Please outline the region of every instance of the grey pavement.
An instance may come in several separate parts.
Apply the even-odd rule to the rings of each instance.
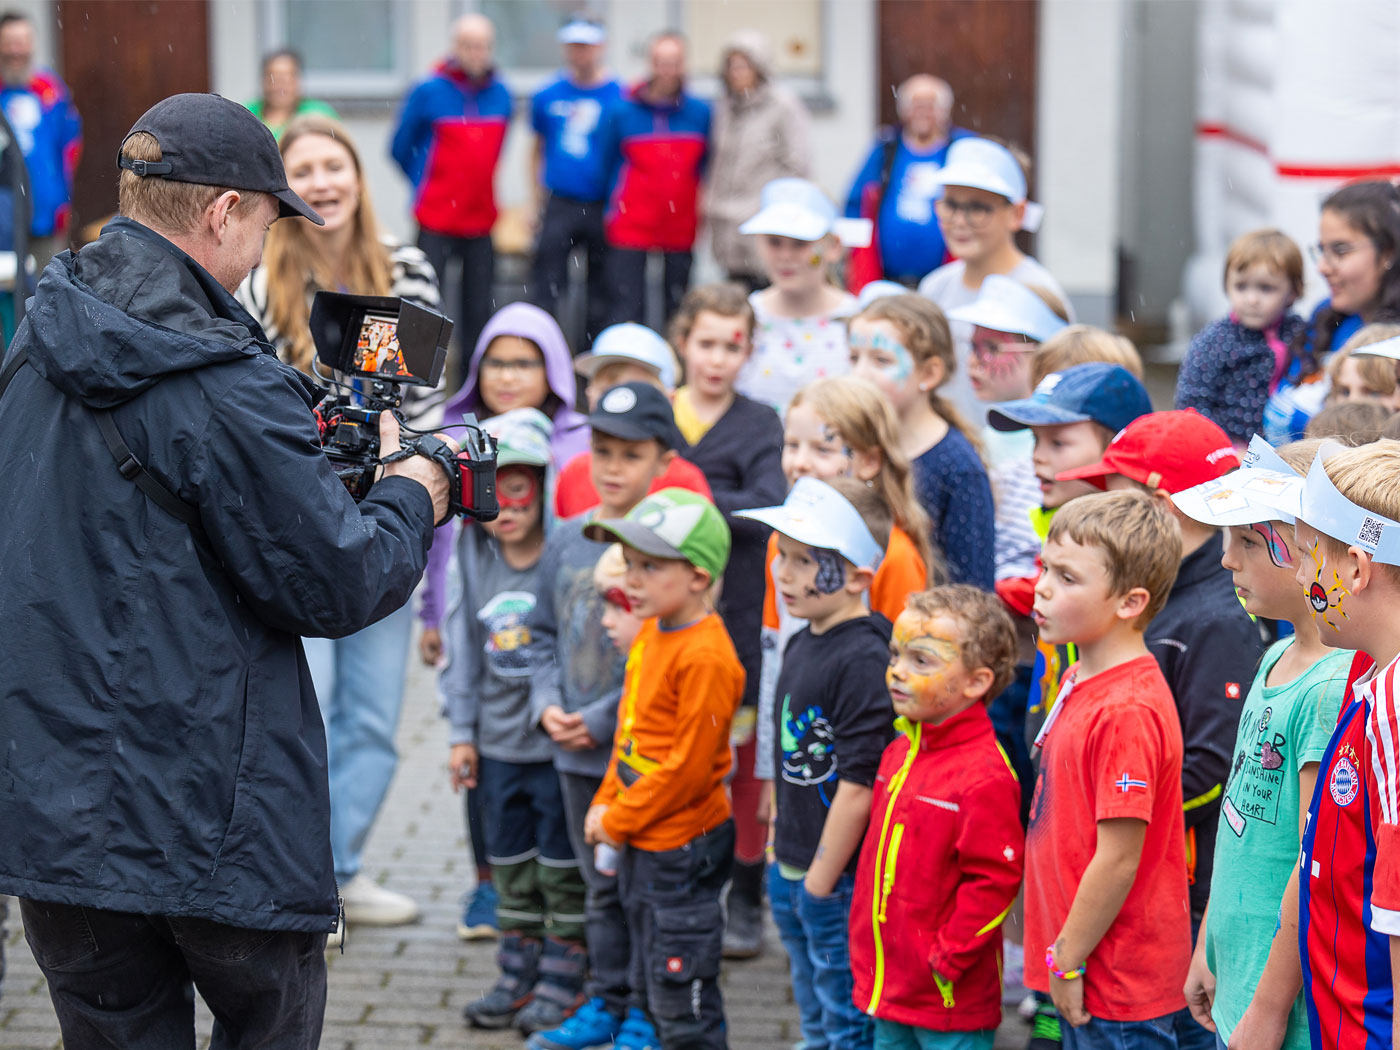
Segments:
[[[437,715],[432,674],[413,659],[399,734],[400,767],[366,853],[365,870],[383,885],[416,898],[424,913],[418,925],[396,928],[350,927],[344,952],[329,954],[329,990],[322,1047],[328,1050],[399,1050],[424,1046],[468,1048],[472,1050],[520,1050],[524,1041],[517,1034],[473,1031],[462,1023],[461,1007],[482,994],[494,980],[493,946],[488,942],[462,943],[455,933],[461,898],[472,878],[460,798],[451,791],[446,768],[446,728]],[[770,924],[765,953],[756,960],[727,964],[721,978],[734,1050],[788,1050],[799,1038],[785,956]],[[19,930],[17,908],[12,907],[5,949],[9,971],[0,992],[0,1050],[48,1050],[62,1046],[45,983]],[[1021,1050],[1029,1029],[1014,1017],[999,1030],[998,1050]],[[212,1018],[200,1002],[197,1017],[198,1047],[207,1047]]]

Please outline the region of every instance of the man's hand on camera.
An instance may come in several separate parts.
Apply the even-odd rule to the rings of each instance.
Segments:
[[[433,505],[433,521],[438,524],[446,517],[449,488],[447,476],[438,464],[420,454],[387,465],[383,471],[383,477],[404,476],[422,484],[429,494]],[[380,454],[382,459],[401,449],[399,424],[392,412],[382,411],[380,415]],[[456,442],[446,434],[438,434],[439,438],[457,449]]]

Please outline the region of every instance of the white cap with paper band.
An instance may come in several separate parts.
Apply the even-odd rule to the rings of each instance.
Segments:
[[[1303,485],[1303,478],[1290,468],[1264,439],[1255,434],[1244,459],[1245,466],[1221,477],[1172,494],[1171,499],[1181,512],[1192,519],[1217,527],[1248,525],[1280,519],[1291,525],[1296,515],[1282,508],[1296,507]]]
[[[1043,342],[1067,326],[1035,292],[1014,278],[993,274],[984,278],[977,299],[968,305],[951,310],[948,314],[950,320],[963,321],[989,330],[1022,335],[1035,342]]]
[[[1325,460],[1347,449],[1339,443],[1329,440],[1319,450],[1311,466],[1301,491],[1301,503],[1297,517],[1322,533],[1348,546],[1355,545],[1368,552],[1374,561],[1392,565],[1400,565],[1400,523],[1353,503],[1336,488],[1325,468]]]
[[[1014,155],[1004,146],[986,139],[967,137],[955,141],[949,148],[945,165],[935,176],[938,187],[963,186],[987,191],[1006,198],[1013,204],[1025,203],[1026,207],[1021,228],[1034,233],[1039,227],[1044,211],[1039,204],[1027,200],[1027,187],[1024,171]]]
[[[1395,336],[1372,344],[1356,348],[1351,351],[1351,355],[1368,355],[1385,357],[1394,360],[1400,361],[1400,336]]]
[[[856,508],[833,487],[815,478],[803,477],[797,480],[781,506],[738,511],[734,516],[760,522],[798,542],[811,547],[835,551],[857,567],[876,569],[885,554]]]
[[[845,247],[864,247],[870,244],[873,224],[867,219],[844,219],[839,217],[832,201],[816,184],[806,179],[787,177],[769,181],[761,191],[759,212],[739,226],[739,233],[749,235],[769,234],[806,242],[816,242],[833,232]]]

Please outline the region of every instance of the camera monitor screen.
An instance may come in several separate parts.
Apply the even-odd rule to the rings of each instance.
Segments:
[[[398,319],[392,316],[367,312],[361,321],[353,361],[353,371],[363,374],[391,377],[408,376],[412,374],[405,364],[398,337]]]

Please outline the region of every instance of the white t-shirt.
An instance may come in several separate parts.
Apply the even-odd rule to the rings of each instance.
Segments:
[[[958,370],[939,390],[940,395],[952,402],[972,425],[980,427],[985,424],[988,404],[976,397],[967,376],[967,364],[971,351],[972,325],[952,320],[950,324]],[[979,293],[979,288],[970,288],[964,283],[965,263],[959,259],[940,267],[923,278],[918,287],[918,292],[933,301],[946,313],[975,301]],[[1055,294],[1066,308],[1073,324],[1074,313],[1067,295],[1052,275],[1034,258],[1025,256],[1019,264],[1006,275],[1028,286],[1038,286]]]
[[[739,393],[773,407],[781,416],[797,391],[815,379],[847,375],[850,370],[846,320],[858,310],[858,302],[854,296],[844,292],[840,304],[829,313],[801,318],[776,317],[761,306],[761,292],[754,292],[749,300],[755,311],[754,350],[739,375],[734,386]]]

